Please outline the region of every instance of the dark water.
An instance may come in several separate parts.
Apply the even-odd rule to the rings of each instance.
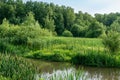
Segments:
[[[84,77],[88,78],[85,80],[120,80],[120,69],[118,68],[104,68],[90,67],[79,66],[79,68],[83,70],[85,74],[84,73]],[[73,68],[78,69],[78,65],[77,67],[69,63],[54,62],[49,62],[37,60],[33,60],[35,61],[31,60],[36,63],[36,65],[40,68],[40,72],[47,72],[52,73],[53,70],[60,70]]]

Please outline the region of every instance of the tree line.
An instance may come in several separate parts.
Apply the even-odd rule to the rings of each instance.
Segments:
[[[2,24],[4,18],[5,18],[12,24],[16,25],[20,25],[24,22],[25,22],[27,14],[29,14],[29,12],[32,12],[36,21],[38,21],[39,25],[43,28],[47,29],[55,35],[60,36],[65,36],[82,37],[86,37],[95,38],[105,34],[107,31],[112,30],[119,32],[120,32],[120,13],[101,14],[95,14],[94,17],[87,13],[88,12],[84,13],[81,11],[80,11],[77,13],[75,13],[73,8],[69,7],[56,5],[52,3],[39,2],[35,1],[31,1],[24,2],[21,0],[0,0],[0,24]]]

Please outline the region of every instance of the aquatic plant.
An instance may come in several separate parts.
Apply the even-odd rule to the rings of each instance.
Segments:
[[[82,76],[84,76],[84,72],[81,70],[77,70],[77,71],[73,68],[69,68],[71,69],[67,69],[61,70],[53,71],[53,73],[44,73],[36,75],[36,80],[85,80],[85,77]]]

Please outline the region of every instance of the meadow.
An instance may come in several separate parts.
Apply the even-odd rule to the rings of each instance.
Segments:
[[[40,59],[42,59],[54,61],[70,61],[72,57],[78,53],[87,53],[91,51],[96,52],[104,52],[104,47],[103,47],[101,39],[95,39],[97,38],[92,39],[88,38],[74,38],[70,37],[72,38],[64,37],[42,37],[41,40],[40,39],[38,43],[42,43],[38,46],[40,47],[39,50],[31,51],[24,55],[27,57],[35,58]],[[36,47],[35,45],[34,47]]]

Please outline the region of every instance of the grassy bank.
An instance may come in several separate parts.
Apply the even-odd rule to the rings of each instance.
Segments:
[[[61,37],[57,37],[45,38],[45,36],[42,40],[46,41],[45,42],[42,46],[45,46],[40,49],[35,51],[31,51],[24,55],[26,56],[24,57],[39,59],[47,60],[52,61],[58,61],[63,62],[67,61],[68,62],[73,62],[71,63],[76,64],[88,66],[107,67],[119,67],[120,65],[120,61],[119,54],[115,55],[110,55],[112,54],[108,52],[104,47],[102,43],[102,40],[100,39],[81,38],[69,38]]]
[[[28,40],[26,44],[17,45],[12,43],[6,44],[1,43],[1,48],[6,51],[2,51],[1,49],[1,52],[8,52],[12,54],[14,53],[15,54],[21,55],[21,56],[29,58],[39,59],[51,61],[62,62],[72,62],[73,64],[77,64],[89,66],[106,67],[119,67],[120,65],[120,61],[119,54],[115,55],[110,55],[112,54],[108,52],[107,49],[105,49],[102,43],[102,40],[98,38],[92,38],[94,39],[88,38],[79,38],[55,37],[41,37],[37,39],[31,39],[30,41]]]

